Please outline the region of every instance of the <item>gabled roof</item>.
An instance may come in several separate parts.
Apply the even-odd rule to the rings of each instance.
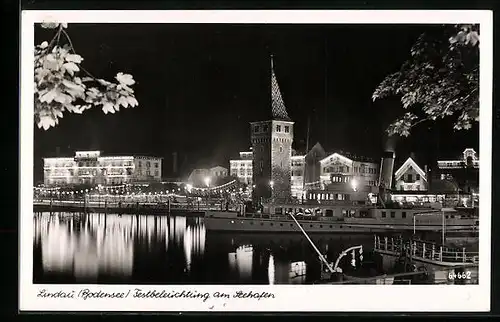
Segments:
[[[410,156],[403,164],[395,173],[395,179],[397,180],[411,167],[416,170],[419,175],[427,181],[426,174],[417,164]]]
[[[335,157],[338,158],[344,162],[348,163],[352,163],[353,161],[353,160],[344,156],[340,154],[335,152],[336,153],[331,154],[327,156],[321,160],[320,159],[320,163],[322,163],[326,162],[331,158]]]

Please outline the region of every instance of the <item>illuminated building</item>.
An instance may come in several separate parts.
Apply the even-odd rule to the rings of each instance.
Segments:
[[[220,166],[216,166],[211,168],[205,169],[206,168],[194,169],[188,177],[188,181],[192,186],[199,187],[204,187],[208,184],[216,184],[219,179],[226,178],[228,175],[228,170],[224,167]],[[208,183],[207,178],[210,178]]]
[[[466,148],[463,152],[461,157],[453,160],[441,160],[437,161],[439,170],[463,169],[467,167],[478,169],[479,167],[479,158],[476,151],[471,148]]]
[[[460,157],[437,161],[437,167],[433,169],[426,166],[422,169],[416,163],[413,158],[409,158],[405,162],[395,173],[395,180],[394,189],[391,194],[391,200],[402,203],[440,203],[444,205],[452,207],[456,206],[475,207],[479,201],[479,188],[478,184],[479,174],[479,161],[477,153],[471,148],[465,149]]]
[[[98,184],[107,185],[137,182],[148,182],[161,181],[162,169],[162,158],[145,156],[101,156],[101,151],[77,151],[74,157],[60,157],[44,158],[44,185],[51,186],[86,184],[96,185]]]
[[[410,156],[403,164],[394,174],[395,178],[395,190],[404,191],[428,191],[427,175],[426,171],[422,170]]]
[[[240,158],[238,159],[230,160],[230,175],[239,179],[240,182],[247,184],[251,184],[252,182],[253,171],[252,164],[253,154],[251,150],[247,152],[239,152]]]
[[[270,198],[276,200],[288,200],[291,196],[291,167],[292,145],[294,137],[294,123],[289,116],[286,109],[277,80],[274,68],[272,56],[271,59],[271,105],[270,114],[267,120],[259,121],[250,123],[251,140],[253,156],[252,179],[252,183],[254,187],[252,192],[254,201],[262,201]]]
[[[319,180],[311,183],[306,183],[305,191],[307,200],[315,200],[321,203],[356,202],[361,203],[365,203],[371,194],[378,193],[378,164],[368,159],[351,156],[348,157],[342,154],[335,152],[327,156],[319,161],[320,169]]]
[[[304,155],[293,155],[291,158],[291,193],[292,197],[299,198],[303,197],[304,177],[304,171],[306,159]]]

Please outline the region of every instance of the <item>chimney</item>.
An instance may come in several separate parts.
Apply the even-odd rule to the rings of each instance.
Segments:
[[[178,174],[177,173],[177,166],[178,168],[177,161],[178,157],[177,152],[173,152],[172,155],[173,160],[172,165],[172,170],[174,175]]]
[[[394,152],[386,151],[386,153],[385,151],[381,160],[381,167],[379,177],[379,186],[384,189],[390,190],[392,187],[392,182],[394,166],[395,153]]]

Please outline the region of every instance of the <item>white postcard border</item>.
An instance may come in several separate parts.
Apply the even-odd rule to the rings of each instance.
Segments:
[[[262,311],[315,311],[319,312],[336,311],[380,311],[395,312],[490,311],[491,237],[491,176],[492,154],[491,149],[492,113],[493,25],[492,12],[484,10],[462,11],[395,10],[391,11],[349,10],[338,11],[318,10],[269,11],[262,10],[240,11],[235,10],[187,11],[23,11],[21,21],[21,97],[20,120],[20,251],[19,310],[24,311]],[[479,246],[481,257],[479,285],[410,285],[316,285],[222,286],[190,285],[183,286],[89,285],[33,285],[33,183],[33,137],[34,133],[33,102],[33,74],[34,22],[55,21],[74,23],[270,23],[319,24],[389,24],[481,23],[480,74],[480,204],[480,239]],[[217,299],[212,296],[207,302],[200,299],[137,299],[130,297],[123,299],[50,299],[36,297],[40,290],[79,292],[85,289],[109,292],[132,292],[135,288],[171,291],[214,292],[233,294],[236,290],[273,293],[275,298],[259,299]]]

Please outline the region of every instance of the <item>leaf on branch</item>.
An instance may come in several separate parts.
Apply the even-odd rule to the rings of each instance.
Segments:
[[[54,89],[46,93],[41,96],[40,96],[39,100],[42,102],[51,103],[55,98],[58,94],[56,89]]]
[[[103,105],[102,109],[105,114],[110,113],[115,113],[115,110],[113,104],[109,102],[105,102]]]
[[[80,63],[84,60],[83,59],[80,55],[76,54],[69,54],[65,56],[65,60],[68,62],[71,62],[79,64]]]
[[[479,41],[479,34],[475,31],[473,31],[469,33],[468,32],[466,40],[466,44],[470,44],[469,43],[473,46],[475,46]]]
[[[121,105],[126,108],[127,108],[129,104],[127,98],[123,96],[120,96],[118,100],[117,99],[118,106]]]
[[[128,74],[124,74],[121,72],[119,72],[115,77],[117,81],[121,84],[126,85],[132,85],[136,82],[135,81],[132,76],[133,75]]]
[[[128,96],[127,99],[130,106],[131,107],[133,107],[138,106],[138,102],[135,97],[131,96]]]
[[[75,63],[71,62],[66,62],[68,63],[64,63],[63,66],[70,75],[73,76],[75,72],[78,72],[80,70],[78,66]]]
[[[87,95],[89,99],[96,99],[99,95],[100,93],[98,89],[94,87],[87,89],[86,95]]]
[[[45,29],[54,29],[58,27],[59,25],[59,23],[53,22],[43,22],[42,24],[41,22],[41,27]]]
[[[108,86],[112,84],[112,83],[103,79],[99,79],[97,80],[101,85],[106,86]]]
[[[72,102],[73,100],[73,98],[69,95],[59,92],[54,99],[54,101],[58,102],[62,104],[67,104]]]
[[[56,125],[55,119],[52,117],[48,115],[40,115],[39,118],[39,122],[38,120],[37,124],[39,128],[44,128],[42,129],[47,130],[51,127],[52,127]]]

